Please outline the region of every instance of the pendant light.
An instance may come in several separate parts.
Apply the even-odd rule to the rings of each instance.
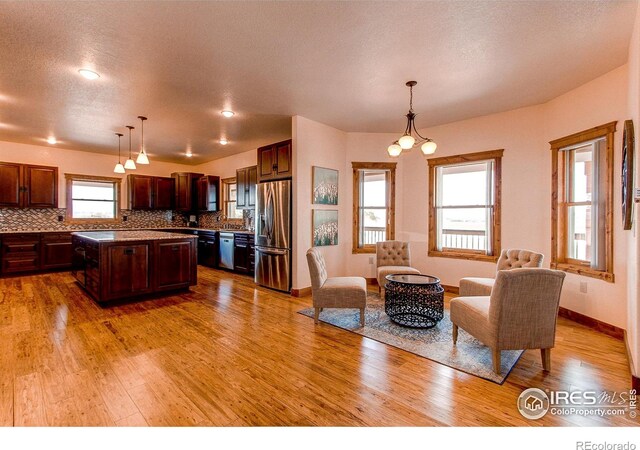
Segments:
[[[129,127],[129,156],[124,165],[124,168],[128,170],[134,170],[136,169],[136,165],[132,158],[131,154],[132,150],[131,141],[131,131],[135,128],[132,126],[127,126],[128,129]]]
[[[125,169],[123,165],[121,163],[120,156],[121,150],[120,146],[121,138],[124,135],[121,133],[115,133],[118,137],[118,162],[115,167],[114,169],[114,173],[118,173],[121,174],[125,173]]]
[[[129,152],[131,155],[131,148],[132,130],[136,128],[132,126],[127,126],[125,127],[129,129]],[[124,166],[125,169],[131,169],[131,165],[132,163],[133,165],[133,169],[135,169],[135,164],[131,158],[129,158],[126,162]],[[131,164],[128,162],[131,161]]]
[[[138,116],[138,117],[141,121],[141,145],[139,154],[136,161],[138,164],[147,165],[149,164],[149,160],[144,147],[144,122],[148,118],[143,116]]]
[[[415,118],[416,114],[413,111],[413,107],[412,103],[413,95],[412,90],[415,85],[417,85],[417,81],[407,81],[406,86],[410,88],[410,107],[407,116],[407,123],[404,134],[396,141],[390,145],[387,149],[389,156],[396,157],[400,155],[403,150],[409,150],[421,144],[421,149],[424,155],[429,155],[434,153],[437,147],[436,143],[429,138],[425,138],[419,134],[415,126]]]

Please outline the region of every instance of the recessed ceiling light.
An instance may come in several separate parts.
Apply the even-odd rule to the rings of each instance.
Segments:
[[[52,136],[53,137],[48,137],[46,141],[49,144],[53,145],[57,144],[57,140],[56,138]]]
[[[90,80],[94,80],[100,78],[99,74],[93,71],[86,69],[81,69],[77,71],[85,78]]]
[[[235,113],[233,111],[229,110],[224,110],[220,113],[225,117],[229,118],[233,116],[234,116]]]
[[[228,140],[223,138],[224,139],[220,139],[219,142],[222,145],[226,145],[228,144]]]

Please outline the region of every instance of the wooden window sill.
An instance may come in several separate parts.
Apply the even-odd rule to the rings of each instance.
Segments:
[[[490,255],[460,251],[435,251],[431,250],[427,253],[429,257],[441,257],[459,259],[478,261],[489,262],[497,262],[498,256],[494,255]]]
[[[565,272],[598,279],[613,283],[615,282],[615,278],[613,273],[605,271],[601,271],[590,268],[591,267],[576,264],[562,263],[552,263],[551,266],[552,269],[560,270]]]
[[[352,254],[375,254],[376,252],[376,247],[358,247],[352,249]]]

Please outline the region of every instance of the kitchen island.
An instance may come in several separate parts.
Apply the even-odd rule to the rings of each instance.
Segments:
[[[134,299],[151,294],[187,289],[197,283],[197,236],[176,233],[144,230],[145,231],[96,231],[71,233],[74,252],[73,273],[77,280],[94,299],[100,303],[116,300]]]

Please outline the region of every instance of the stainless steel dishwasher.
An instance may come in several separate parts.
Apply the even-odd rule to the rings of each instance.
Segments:
[[[234,270],[234,234],[229,232],[221,232],[220,235],[219,250],[220,254],[219,261],[219,267]]]

